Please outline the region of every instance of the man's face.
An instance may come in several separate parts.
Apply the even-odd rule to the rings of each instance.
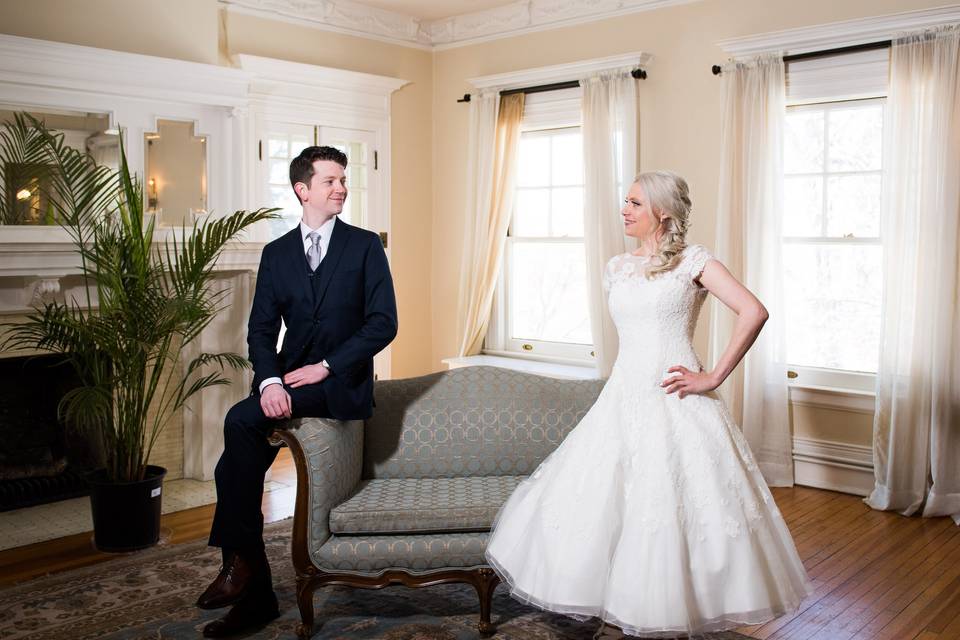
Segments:
[[[309,185],[297,182],[297,191],[304,206],[328,215],[335,215],[342,212],[347,195],[346,177],[344,168],[336,162],[327,160],[318,160],[313,163],[314,172]]]

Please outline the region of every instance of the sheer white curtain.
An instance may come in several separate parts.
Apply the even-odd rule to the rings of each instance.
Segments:
[[[725,65],[722,75],[722,119],[719,199],[715,256],[767,306],[770,317],[759,337],[740,365],[719,390],[742,428],[766,481],[772,486],[788,486],[793,484],[792,441],[789,425],[781,275],[782,147],[785,112],[785,81],[783,60],[779,55],[767,55],[752,60]],[[711,340],[712,363],[716,362],[729,343],[735,320],[734,313],[715,300],[712,305]]]
[[[960,275],[960,25],[900,37],[892,43],[885,166],[889,167],[884,186],[883,234],[884,240],[884,291],[881,350],[874,429],[875,489],[866,501],[873,508],[927,516],[950,515],[960,525]]]
[[[488,328],[494,291],[502,262],[503,250],[512,213],[521,124],[525,96],[521,93],[500,97],[498,91],[481,92],[471,103],[470,118],[467,208],[467,227],[464,233],[458,315],[461,340],[459,356],[472,355],[480,352]]]
[[[597,368],[602,377],[609,377],[618,348],[617,332],[608,311],[602,285],[602,273],[607,261],[613,256],[625,252],[627,245],[619,212],[624,198],[636,172],[638,147],[637,140],[638,120],[636,84],[628,69],[595,74],[583,80],[582,130],[584,171],[584,235],[586,251],[589,309]]]

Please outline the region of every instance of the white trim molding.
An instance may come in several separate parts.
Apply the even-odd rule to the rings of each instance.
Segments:
[[[716,43],[720,48],[734,58],[748,57],[766,53],[780,53],[789,55],[836,48],[892,39],[902,32],[925,29],[948,23],[960,22],[960,4],[940,7],[869,17],[727,39]]]
[[[355,0],[218,0],[228,13],[246,14],[334,32],[343,33],[420,49],[442,50],[615,17],[700,1],[696,0],[566,0],[518,0],[493,8],[426,22],[410,15],[368,6]]]
[[[790,402],[796,405],[807,406],[824,409],[837,410],[873,415],[875,411],[875,393],[853,389],[843,389],[832,387],[798,386],[788,385]]]
[[[357,109],[373,117],[379,118],[390,117],[390,97],[393,92],[408,84],[407,80],[340,69],[241,54],[237,58],[241,68],[250,77],[250,94],[254,101],[266,101],[276,104],[285,103],[295,108],[301,108],[304,104],[319,105],[329,105],[335,109]]]
[[[128,99],[135,98],[156,99],[165,103],[172,102],[233,107],[245,104],[248,80],[245,73],[226,67],[15,36],[0,33],[0,83],[11,86],[21,86],[26,90],[57,89],[102,95],[116,95]]]
[[[411,16],[400,13],[368,6],[352,0],[218,0],[227,12],[254,16],[343,34],[356,36],[419,49],[431,49],[431,44],[426,24]]]
[[[503,73],[477,77],[468,79],[469,83],[478,89],[506,90],[528,86],[532,84],[546,84],[574,80],[585,77],[597,72],[622,68],[645,68],[651,64],[654,58],[651,54],[642,51],[619,55]]]
[[[869,495],[874,486],[873,457],[872,449],[868,446],[795,436],[793,440],[793,454],[795,478],[796,484],[864,496]]]

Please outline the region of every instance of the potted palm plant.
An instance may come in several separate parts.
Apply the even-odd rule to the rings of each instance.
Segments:
[[[235,353],[203,353],[185,362],[185,350],[226,304],[225,292],[212,292],[213,267],[228,242],[255,223],[274,217],[273,210],[239,211],[221,218],[199,220],[165,243],[155,239],[154,221],[144,222],[143,190],[140,181],[130,173],[121,139],[119,172],[96,164],[89,156],[64,144],[63,135],[48,131],[41,122],[26,114],[19,114],[0,131],[0,162],[41,169],[47,204],[74,244],[86,286],[84,300],[50,301],[36,307],[24,322],[7,325],[6,347],[57,353],[76,370],[81,385],[64,396],[58,409],[69,427],[89,430],[104,447],[106,467],[90,477],[95,544],[100,550],[127,551],[154,545],[159,539],[161,484],[166,470],[147,464],[153,447],[163,428],[191,396],[210,386],[230,384],[223,374],[225,366],[237,369],[247,366],[246,360]]]

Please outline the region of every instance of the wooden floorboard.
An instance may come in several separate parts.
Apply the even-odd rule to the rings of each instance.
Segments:
[[[921,519],[874,511],[855,496],[805,487],[773,488],[774,497],[792,533],[815,590],[795,613],[767,623],[739,629],[747,636],[775,640],[960,640],[960,530],[949,518]],[[107,561],[118,556],[94,551],[90,532],[0,552],[0,585],[8,585],[48,574]],[[213,504],[162,517],[163,544],[175,544],[207,538],[213,515]],[[283,449],[273,468],[274,479],[290,486],[265,494],[262,505],[266,522],[292,517],[295,501],[295,470],[288,451]]]

